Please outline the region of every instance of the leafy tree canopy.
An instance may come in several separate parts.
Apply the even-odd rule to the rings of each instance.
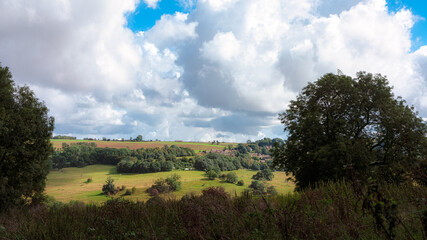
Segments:
[[[294,176],[298,187],[304,188],[321,180],[336,180],[344,178],[356,178],[364,181],[369,177],[388,182],[402,182],[408,173],[408,169],[420,163],[426,156],[425,151],[427,147],[426,138],[427,129],[425,123],[418,117],[413,107],[408,107],[403,99],[394,97],[386,77],[363,72],[359,72],[355,79],[344,75],[326,74],[314,83],[309,83],[298,96],[296,100],[290,102],[288,109],[278,116],[289,135],[283,146],[276,145],[274,151],[274,165],[282,168]]]
[[[272,170],[267,168],[268,169],[265,169],[256,173],[256,174],[252,176],[252,179],[259,180],[273,181],[271,180],[274,178],[274,174]]]
[[[24,200],[40,196],[44,189],[45,185],[45,179],[49,169],[48,158],[53,150],[50,140],[54,126],[54,118],[47,116],[48,110],[44,104],[37,99],[32,91],[27,87],[21,87],[15,86],[8,68],[0,66],[0,210]]]

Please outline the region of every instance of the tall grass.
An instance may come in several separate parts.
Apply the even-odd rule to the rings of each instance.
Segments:
[[[269,197],[261,196],[254,196],[247,192],[239,196],[231,196],[218,186],[203,190],[202,195],[187,195],[179,200],[155,197],[146,202],[134,202],[118,199],[109,201],[100,206],[76,202],[67,204],[56,203],[9,210],[0,216],[0,239],[386,239],[390,237],[377,225],[376,218],[364,205],[368,197],[366,188],[359,192],[355,192],[350,184],[344,182],[320,184],[317,188],[297,193]],[[393,229],[393,238],[398,239],[426,239],[427,187],[408,185],[397,186],[389,185],[379,186],[384,199],[390,199],[397,204],[397,212],[398,220]]]

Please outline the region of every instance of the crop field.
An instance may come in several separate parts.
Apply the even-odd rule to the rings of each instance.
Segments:
[[[181,175],[182,189],[172,194],[163,195],[164,197],[179,198],[188,193],[192,193],[199,194],[202,189],[213,186],[223,186],[227,192],[234,194],[240,194],[243,190],[248,188],[252,180],[251,177],[257,172],[250,170],[238,170],[234,171],[238,176],[240,180],[244,180],[246,186],[237,186],[236,184],[226,183],[219,179],[209,180],[204,176],[204,172],[200,171],[184,171],[180,170],[168,172],[164,172],[140,174],[123,174],[117,173],[115,166],[107,165],[92,165],[82,168],[65,168],[60,171],[55,170],[50,172],[47,178],[47,184],[45,190],[47,195],[52,196],[57,200],[65,203],[74,200],[82,201],[87,203],[92,202],[96,203],[105,201],[109,199],[107,196],[103,195],[101,190],[103,185],[108,177],[114,178],[116,186],[120,186],[125,185],[127,190],[133,187],[137,189],[133,195],[127,196],[122,196],[126,199],[144,201],[151,197],[145,192],[154,182],[157,178],[166,178],[173,174]],[[283,172],[275,172],[273,181],[267,182],[274,186],[279,193],[287,193],[293,191],[294,184],[286,181],[287,175]],[[119,197],[123,195],[125,191],[121,191],[114,197]],[[92,182],[86,184],[87,178],[92,178]]]
[[[221,150],[230,145],[235,146],[238,144],[234,143],[220,143],[219,145],[213,144],[206,142],[185,142],[163,141],[149,141],[145,142],[113,141],[106,141],[94,140],[96,141],[88,140],[71,140],[55,139],[51,139],[52,145],[53,143],[54,148],[58,149],[62,149],[62,143],[73,144],[83,142],[90,143],[94,142],[98,147],[104,148],[108,147],[109,148],[127,148],[131,149],[148,148],[162,147],[166,145],[170,146],[175,145],[179,147],[184,147],[192,149],[196,152],[204,151],[217,150]]]

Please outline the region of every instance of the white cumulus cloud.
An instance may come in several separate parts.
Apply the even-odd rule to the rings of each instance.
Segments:
[[[407,8],[390,13],[385,0],[298,0],[198,0],[181,0],[179,4],[193,10],[188,13],[164,14],[152,28],[144,32],[133,32],[126,27],[128,13],[135,11],[138,0],[125,0],[61,1],[45,0],[35,3],[22,0],[5,0],[0,2],[0,62],[11,69],[17,84],[28,84],[47,105],[56,120],[56,133],[83,136],[129,137],[141,134],[147,139],[244,141],[265,136],[272,137],[284,135],[277,116],[309,81],[314,81],[325,73],[341,70],[346,74],[352,75],[361,70],[386,75],[394,88],[394,92],[414,104],[422,117],[427,117],[427,46],[411,52],[411,30],[417,18]],[[141,4],[155,9],[160,1],[144,0]]]

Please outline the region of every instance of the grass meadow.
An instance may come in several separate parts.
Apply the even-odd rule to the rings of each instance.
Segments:
[[[187,171],[179,170],[168,172],[163,172],[139,174],[125,174],[117,173],[115,166],[107,165],[93,165],[80,168],[65,168],[59,171],[55,170],[51,171],[47,177],[46,194],[53,197],[58,201],[66,203],[72,200],[82,201],[88,203],[99,203],[111,199],[101,193],[102,186],[108,177],[114,178],[116,186],[120,186],[125,185],[127,189],[136,188],[137,190],[133,195],[127,196],[123,196],[124,199],[139,201],[147,201],[150,197],[146,191],[154,182],[157,178],[166,178],[173,174],[177,174],[181,176],[182,187],[181,190],[169,195],[163,195],[167,198],[176,198],[180,199],[184,194],[191,193],[200,194],[204,188],[221,186],[232,195],[239,194],[245,189],[247,189],[252,180],[251,177],[257,172],[255,171],[242,169],[234,171],[238,176],[240,180],[245,181],[245,186],[238,186],[235,184],[227,183],[219,179],[209,180],[204,176],[204,172],[200,171]],[[267,183],[273,185],[280,194],[285,194],[293,191],[295,184],[286,181],[287,175],[283,172],[275,172],[273,181]],[[125,191],[121,191],[114,197],[119,197],[123,195]],[[86,183],[88,178],[92,178],[92,182]]]

